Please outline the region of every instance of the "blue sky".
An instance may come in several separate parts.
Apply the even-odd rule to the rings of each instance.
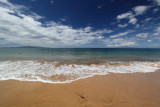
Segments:
[[[6,47],[29,46],[51,47],[54,48],[117,48],[122,47],[145,48],[160,48],[160,0],[0,0],[0,47]]]

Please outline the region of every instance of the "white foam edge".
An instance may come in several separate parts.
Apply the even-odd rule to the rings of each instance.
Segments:
[[[3,81],[4,80],[12,80],[27,81],[34,81],[46,83],[70,83],[74,81],[87,78],[92,77],[95,75],[105,75],[111,73],[132,73],[141,72],[145,73],[150,72],[154,72],[159,68],[153,67],[150,66],[150,70],[144,69],[141,71],[136,71],[136,70],[133,72],[123,72],[123,70],[125,67],[125,66],[119,65],[121,66],[111,67],[110,68],[109,67],[110,71],[95,73],[94,71],[94,73],[87,75],[89,76],[79,77],[73,80],[59,81],[55,81],[55,82],[48,80],[46,80],[42,79],[37,76],[36,79],[30,79],[32,78],[28,79],[24,79],[22,76],[22,78],[18,78],[11,76],[13,77],[9,76],[11,77],[3,77],[3,75],[0,75],[0,79]],[[160,64],[160,62],[153,62],[155,63],[151,62],[139,62],[133,61],[135,62],[130,62],[135,66],[135,65],[137,66],[136,69],[138,69],[137,67],[145,66],[148,67],[144,64],[156,64],[154,65]],[[99,66],[97,67],[101,67],[104,65],[90,66],[89,65],[87,66],[85,65],[84,67],[94,67],[92,68]],[[28,62],[33,64],[35,62],[33,61],[28,61]],[[132,69],[134,68],[133,66],[129,66],[132,67],[128,69]],[[7,64],[7,62],[4,62],[4,64]],[[19,61],[18,64],[22,62],[20,61]],[[74,64],[76,66],[80,66],[75,64]],[[34,64],[38,64],[37,62]],[[1,67],[3,67],[2,65]],[[127,65],[126,67],[127,68]]]
[[[4,78],[2,77],[0,81],[14,80],[23,81],[37,82],[48,83],[61,84],[66,83],[70,83],[74,81],[81,80],[79,79],[84,79],[92,77],[96,75],[105,75],[110,73],[98,74],[100,73],[95,73],[95,74],[88,76],[83,77],[72,80],[68,80],[64,81],[63,82],[59,81],[54,82],[41,79],[40,80],[39,76],[37,80],[31,79],[26,79],[11,77],[13,78]]]

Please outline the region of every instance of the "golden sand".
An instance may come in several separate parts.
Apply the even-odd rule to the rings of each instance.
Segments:
[[[151,73],[144,73],[122,74],[112,74],[101,76],[96,76],[89,78],[76,81],[71,83],[63,84],[53,84],[37,82],[25,82],[13,80],[4,81],[0,81],[0,107],[160,107],[160,73],[158,70],[157,72]]]

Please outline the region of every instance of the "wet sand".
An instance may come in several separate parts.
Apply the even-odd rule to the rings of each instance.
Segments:
[[[112,74],[100,76],[96,76],[89,78],[81,80],[76,81],[71,83],[63,84],[50,84],[38,82],[25,82],[13,80],[4,81],[0,81],[0,107],[160,107],[160,71],[156,71],[158,72],[150,73],[144,73],[122,74]]]

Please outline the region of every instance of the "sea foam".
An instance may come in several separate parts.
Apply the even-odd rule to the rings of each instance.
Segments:
[[[81,64],[61,64],[57,62],[34,61],[31,60],[29,61],[1,61],[0,64],[0,80],[6,80],[13,79],[23,81],[38,81],[46,83],[69,83],[73,81],[86,78],[91,77],[95,75],[105,75],[111,73],[126,73],[145,72],[143,73],[149,72],[153,72],[159,69],[160,69],[160,62],[149,62],[145,61],[143,62],[139,61],[125,62],[113,62],[94,64],[87,64],[89,65]]]

